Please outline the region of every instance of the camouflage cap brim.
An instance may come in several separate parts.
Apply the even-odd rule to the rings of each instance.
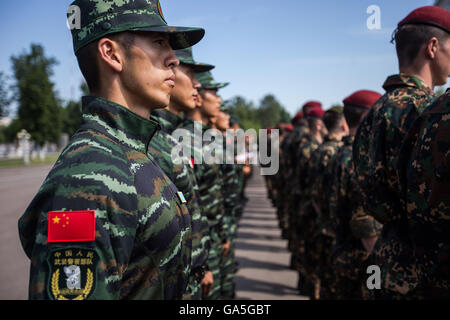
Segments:
[[[177,50],[186,48],[191,47],[201,41],[205,34],[205,30],[201,28],[186,27],[168,26],[151,26],[153,27],[134,28],[129,31],[155,32],[169,34],[169,42],[173,50]]]
[[[211,73],[212,72],[204,72],[200,73],[196,73],[196,77],[198,81],[199,81],[201,85],[201,89],[212,89],[212,90],[216,89],[220,89],[225,87],[229,85],[229,83],[228,82],[224,83],[219,83],[215,81]]]
[[[218,83],[207,85],[202,85],[202,89],[220,89],[225,87],[229,85],[230,83],[228,82],[224,82],[226,83]]]
[[[207,64],[195,62],[196,63],[187,63],[183,61],[180,60],[180,62],[191,67],[193,69],[194,73],[198,73],[205,72],[209,71],[215,68],[215,66]]]
[[[209,71],[215,68],[215,66],[208,64],[196,62],[193,56],[193,52],[192,48],[184,48],[186,49],[176,50],[175,52],[180,62],[181,63],[186,65],[192,68],[195,74],[196,73],[201,73]]]

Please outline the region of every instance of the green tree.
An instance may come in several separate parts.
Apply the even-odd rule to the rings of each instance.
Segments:
[[[6,78],[3,72],[0,72],[0,118],[6,116],[8,113],[8,109],[11,102],[12,101],[10,97],[9,93],[7,89]]]
[[[271,126],[275,126],[276,124],[281,122],[285,123],[289,123],[291,119],[290,115],[285,109],[278,101],[274,95],[268,94],[261,100],[260,105],[258,111],[261,126],[264,128]]]
[[[35,44],[31,44],[30,51],[17,56],[12,56],[11,59],[13,66],[14,77],[16,81],[14,86],[15,92],[15,96],[18,102],[18,117],[22,126],[31,134],[32,138],[37,144],[41,146],[47,141],[57,143],[61,133],[62,123],[62,117],[60,103],[54,91],[54,85],[49,78],[53,75],[53,66],[58,62],[53,58],[49,58],[45,56],[44,49],[41,45]]]
[[[81,101],[69,101],[66,106],[63,110],[63,131],[71,136],[73,136],[76,132],[80,126],[82,121],[82,106]],[[84,96],[89,94],[89,90],[86,83],[84,82],[80,85],[80,89],[83,95]]]
[[[7,127],[2,128],[3,137],[4,141],[2,142],[14,142],[17,138],[17,133],[23,128],[21,123],[19,119],[15,118]]]
[[[235,96],[226,103],[230,108],[229,114],[239,118],[240,126],[245,130],[252,128],[257,129],[261,128],[261,123],[260,125],[258,114],[258,110],[256,109],[251,101],[247,101],[244,97],[239,96]]]

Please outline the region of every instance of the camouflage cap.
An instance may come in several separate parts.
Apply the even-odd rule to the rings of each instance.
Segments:
[[[75,6],[79,9],[80,17],[80,28],[72,28],[73,45],[75,53],[86,45],[107,35],[127,31],[157,32],[169,34],[169,40],[170,44],[174,50],[190,47],[199,42],[203,37],[205,32],[203,28],[178,27],[168,26],[163,16],[159,0],[75,0],[69,8],[68,17],[72,15]]]
[[[222,101],[221,104],[220,111],[227,113],[229,112],[231,108],[230,108],[228,104],[229,103],[228,99],[227,101]]]
[[[235,124],[240,124],[240,120],[239,117],[238,117],[234,115],[230,115],[230,124],[231,126]]]
[[[211,73],[212,72],[207,71],[209,72],[197,73],[195,75],[197,79],[200,83],[202,87],[200,88],[203,89],[220,89],[225,87],[229,85],[229,83],[228,82],[224,83],[217,83],[214,79]]]
[[[189,66],[193,69],[195,73],[200,73],[204,72],[209,71],[215,68],[215,66],[203,63],[196,62],[193,57],[192,48],[193,47],[191,47],[183,49],[177,50],[175,52],[180,62]]]

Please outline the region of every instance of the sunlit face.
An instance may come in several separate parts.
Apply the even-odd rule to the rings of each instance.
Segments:
[[[222,130],[220,131],[225,131],[230,128],[230,122],[229,124],[230,118],[230,116],[226,113],[222,111],[219,111],[217,118],[216,125],[217,129]]]
[[[221,99],[217,94],[218,89],[203,89],[202,103],[201,107],[202,113],[208,117],[216,117],[218,114],[220,110],[222,100]]]
[[[439,43],[438,48],[435,55],[434,64],[432,65],[433,79],[434,85],[445,85],[447,82],[449,76],[450,78],[450,37],[447,37],[446,41]]]
[[[171,97],[171,103],[179,107],[183,110],[191,110],[195,108],[199,95],[197,89],[201,86],[195,77],[194,71],[189,66],[184,64],[180,64],[175,70],[175,86],[172,92]]]
[[[179,65],[179,61],[172,49],[169,43],[167,35],[156,33],[140,33],[136,35],[134,44],[130,49],[129,55],[126,58],[121,75],[121,80],[126,93],[136,103],[144,105],[149,105],[149,109],[164,108],[170,103],[170,96],[175,85],[175,77],[174,68]]]

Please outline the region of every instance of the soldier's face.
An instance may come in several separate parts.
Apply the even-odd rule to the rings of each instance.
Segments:
[[[147,105],[149,109],[163,108],[170,104],[170,96],[175,85],[175,77],[174,68],[179,65],[179,61],[172,49],[168,41],[168,36],[164,34],[154,33],[141,33],[136,35],[135,42],[131,49],[123,68],[123,75],[122,79],[123,85],[132,101],[137,104]]]
[[[217,94],[217,89],[211,90],[213,89],[204,89],[204,93],[202,97],[202,104],[201,109],[204,114],[209,117],[216,117],[219,113],[222,100],[221,99]]]
[[[229,123],[230,117],[229,115],[222,111],[221,110],[218,114],[217,118],[216,125],[219,130],[224,131],[230,128],[230,124]]]
[[[443,85],[447,83],[447,80],[450,75],[450,37],[447,37],[446,41],[439,43],[438,48],[436,52],[434,69],[433,79],[435,85]]]
[[[192,68],[184,64],[180,64],[175,70],[175,86],[172,92],[171,97],[171,102],[178,107],[183,110],[187,110],[194,109],[199,95],[197,90],[201,85],[197,80],[193,71]]]

